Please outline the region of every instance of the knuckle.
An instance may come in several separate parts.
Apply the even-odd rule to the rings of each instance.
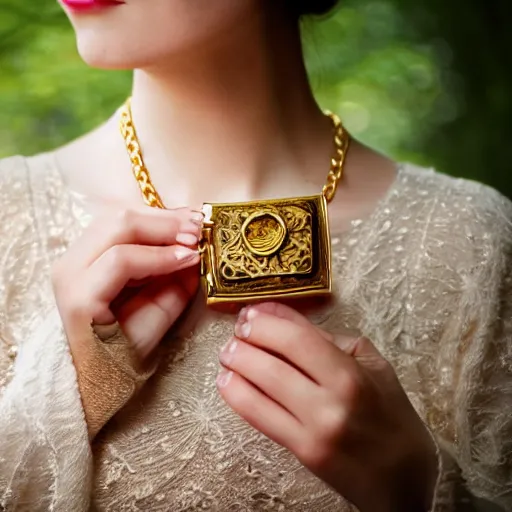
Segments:
[[[251,394],[246,386],[241,386],[233,376],[230,381],[228,385],[223,389],[223,393],[228,397],[229,402],[231,406],[234,410],[242,413],[248,409],[248,406],[251,402]]]
[[[182,223],[182,219],[179,215],[175,214],[171,215],[165,224],[169,226],[169,232],[177,232],[179,229]]]
[[[280,342],[280,352],[285,355],[286,354],[290,354],[296,351],[297,347],[296,341],[294,336],[289,334],[289,335],[281,337]],[[306,339],[305,342],[307,342]]]
[[[360,402],[363,391],[363,387],[359,378],[347,372],[341,374],[338,380],[338,386],[337,391],[340,398],[341,398],[348,408],[352,409]]]
[[[57,305],[61,316],[66,324],[75,325],[79,325],[85,322],[91,322],[99,310],[99,307],[84,294],[80,293],[69,293],[63,292],[63,296],[57,297]]]
[[[114,233],[125,233],[130,234],[136,231],[137,213],[135,210],[129,209],[123,209],[118,211],[114,217]]]
[[[285,372],[286,368],[283,367],[285,366],[278,358],[271,358],[269,361],[265,362],[264,375],[267,385],[271,388],[279,388],[282,384],[286,377]],[[249,357],[247,362],[250,366],[251,360]]]
[[[58,261],[51,267],[53,289],[58,312],[66,326],[74,325],[79,326],[85,323],[90,323],[103,309],[102,305],[95,299],[86,275],[73,275],[74,279],[74,284],[71,288],[69,285],[69,277],[71,270],[63,263]]]
[[[114,246],[106,252],[104,256],[106,261],[106,265],[109,271],[124,272],[129,270],[129,262],[126,256],[126,252],[122,246]]]
[[[75,298],[70,298],[67,304],[66,308],[66,312],[68,319],[71,323],[77,323],[82,322],[86,319],[91,321],[97,315],[99,308],[91,303],[86,303]]]
[[[317,412],[317,434],[319,439],[326,444],[331,444],[343,436],[347,429],[347,413],[345,408],[333,400],[332,400]]]

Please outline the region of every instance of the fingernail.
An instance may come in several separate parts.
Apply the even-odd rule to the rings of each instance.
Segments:
[[[223,388],[227,386],[229,383],[233,375],[233,371],[222,370],[219,374],[217,378],[217,384],[219,388]]]
[[[151,353],[153,351],[154,347],[145,343],[133,343],[133,347],[135,351],[135,352],[140,359],[142,361],[146,360]]]
[[[238,315],[238,322],[244,322],[246,319],[247,312],[248,308],[247,307],[243,307],[240,311]]]
[[[186,247],[178,246],[175,249],[175,256],[178,261],[182,261],[185,260],[190,259],[198,255],[197,251]]]
[[[189,233],[179,233],[176,237],[176,242],[177,242],[184,245],[196,245],[198,242],[198,238],[196,235]]]
[[[247,308],[245,319],[248,321],[251,321],[257,316],[258,312],[255,308]]]
[[[235,327],[235,335],[240,338],[242,339],[246,339],[250,336],[251,330],[251,324],[248,322],[244,322],[242,323],[237,323]]]
[[[220,359],[223,364],[227,366],[232,362],[238,343],[234,340],[230,340],[222,349],[220,355]]]
[[[202,212],[193,210],[190,214],[190,220],[195,223],[198,224],[202,224],[204,220],[204,215]]]

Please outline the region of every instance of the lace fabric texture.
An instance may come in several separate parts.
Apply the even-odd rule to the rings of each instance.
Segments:
[[[90,447],[75,369],[52,297],[49,275],[50,264],[80,232],[82,216],[76,197],[66,188],[49,154],[27,159],[16,157],[0,162],[0,387],[0,510],[35,511],[239,511],[351,511],[356,509],[308,472],[291,455],[250,428],[221,402],[215,387],[220,347],[232,336],[235,317],[204,310],[200,297],[180,329],[175,329],[163,343],[161,364],[145,386],[127,402],[105,426]],[[429,426],[439,445],[443,464],[433,511],[463,511],[463,502],[485,500],[512,511],[512,204],[496,192],[481,185],[407,165],[402,168],[392,188],[369,219],[354,222],[349,231],[333,237],[334,299],[311,312],[312,321],[333,332],[350,330],[369,337],[393,365],[416,410]],[[19,345],[19,355],[10,370],[9,346]]]

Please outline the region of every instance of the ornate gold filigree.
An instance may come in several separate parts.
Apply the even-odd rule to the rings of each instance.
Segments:
[[[314,293],[325,293],[330,291],[330,250],[326,206],[326,202],[323,196],[257,202],[226,204],[208,204],[204,206],[205,220],[201,247],[203,264],[202,269],[208,303],[246,301],[273,297],[277,295],[295,296]]]
[[[312,270],[312,230],[311,213],[307,208],[296,206],[288,206],[281,209],[274,207],[262,208],[240,205],[228,210],[219,211],[218,219],[217,242],[220,273],[225,280],[235,280],[292,274],[306,274]]]

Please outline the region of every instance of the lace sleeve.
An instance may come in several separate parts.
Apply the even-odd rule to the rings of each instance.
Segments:
[[[440,474],[433,511],[480,510],[490,512],[504,512],[512,510],[512,279],[509,275],[504,283],[505,303],[501,311],[500,326],[490,332],[484,351],[480,354],[468,354],[467,372],[473,374],[471,381],[464,381],[456,395],[465,401],[465,406],[459,409],[458,427],[459,431],[458,443],[452,447],[439,440],[440,462]],[[467,508],[461,508],[465,502]]]
[[[48,191],[33,192],[25,159],[12,158],[0,162],[0,304],[0,376],[3,382],[0,394],[0,510],[36,512],[51,510],[58,512],[80,512],[88,509],[92,473],[90,447],[76,380],[76,375],[58,314],[51,301],[52,293],[47,278],[48,263],[44,244],[36,222],[34,196]],[[14,346],[18,346],[18,356],[8,376],[6,355]]]
[[[487,270],[478,269],[481,275],[487,275],[488,281],[478,283],[478,292],[485,300],[466,305],[468,310],[475,312],[472,316],[468,315],[459,343],[460,360],[457,366],[460,373],[454,393],[456,443],[451,445],[438,439],[441,469],[433,508],[433,512],[460,511],[508,512],[512,510],[512,204],[500,196],[498,200],[499,207],[493,216],[493,224],[488,226],[492,235],[494,249],[487,254]]]
[[[13,377],[0,399],[0,505],[0,509],[37,512],[51,510],[66,512],[87,510],[91,483],[91,454],[73,366],[58,316],[57,312],[47,318],[34,334],[21,345],[15,365]]]

